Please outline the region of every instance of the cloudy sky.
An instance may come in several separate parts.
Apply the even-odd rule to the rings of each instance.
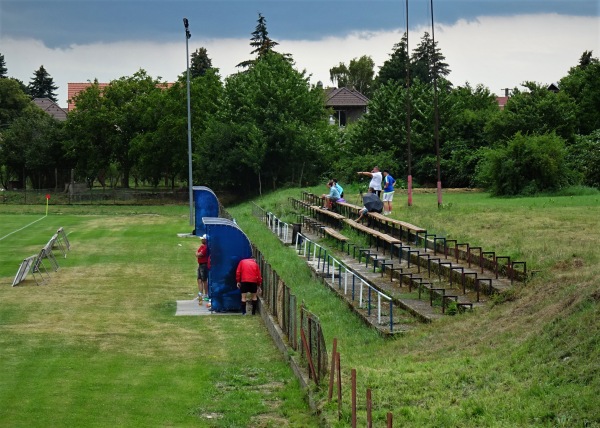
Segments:
[[[29,84],[35,70],[44,65],[58,87],[59,105],[66,107],[68,82],[84,82],[95,79],[104,82],[131,75],[142,67],[152,76],[171,82],[186,69],[184,17],[188,18],[192,36],[189,42],[190,53],[201,46],[206,48],[214,66],[219,68],[223,77],[236,72],[235,64],[250,58],[249,40],[255,28],[259,12],[265,16],[270,37],[279,43],[278,51],[292,54],[298,69],[307,71],[313,84],[319,81],[330,87],[329,68],[365,54],[371,56],[378,69],[389,56],[406,27],[406,0],[217,0],[0,0],[0,53],[4,55],[9,75]],[[570,67],[576,65],[584,50],[593,50],[595,57],[600,57],[600,8],[598,0],[433,0],[435,38],[451,70],[449,78],[455,85],[482,84],[500,96],[503,88],[518,87],[524,80],[551,84],[566,75]],[[412,50],[426,30],[431,33],[431,0],[408,0],[409,41]]]

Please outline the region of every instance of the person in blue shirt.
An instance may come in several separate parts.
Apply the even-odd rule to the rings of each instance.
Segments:
[[[384,210],[383,215],[390,215],[392,211],[392,203],[394,192],[394,188],[396,181],[390,174],[388,170],[383,170],[383,198]]]
[[[327,185],[329,188],[329,194],[323,194],[322,197],[324,201],[324,203],[323,208],[332,209],[332,203],[335,202],[340,199],[340,194],[335,185],[334,181],[330,180]]]
[[[344,191],[341,185],[339,185],[338,180],[335,178],[333,178],[333,181],[340,195],[340,198],[343,198],[344,196]]]

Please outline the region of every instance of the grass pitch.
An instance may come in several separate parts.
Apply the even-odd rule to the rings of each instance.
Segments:
[[[197,292],[195,251],[198,243],[196,239],[178,238],[177,233],[190,231],[187,207],[85,207],[51,206],[48,217],[36,212],[36,207],[26,207],[0,215],[0,238],[36,220],[40,220],[0,241],[0,425],[13,427],[56,426],[108,427],[191,426],[222,427],[317,426],[318,422],[306,405],[304,393],[258,317],[175,317],[176,300],[191,300]],[[67,232],[72,247],[66,258],[55,250],[60,268],[38,287],[30,276],[20,286],[10,287],[21,260],[40,251],[60,226]]]

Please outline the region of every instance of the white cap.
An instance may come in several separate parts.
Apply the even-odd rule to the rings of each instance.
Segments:
[[[206,240],[207,239],[207,235],[205,234],[201,236],[200,239],[202,240]]]

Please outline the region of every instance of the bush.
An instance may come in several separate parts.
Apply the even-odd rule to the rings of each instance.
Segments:
[[[574,144],[568,147],[568,153],[567,157],[570,168],[581,175],[582,179],[582,184],[593,187],[600,188],[600,130],[597,130],[586,136],[577,136]]]
[[[531,195],[545,191],[554,191],[569,183],[573,174],[569,172],[566,159],[565,141],[555,134],[551,134],[528,136],[517,133],[507,144],[485,151],[482,161],[478,164],[477,182],[496,196]]]

